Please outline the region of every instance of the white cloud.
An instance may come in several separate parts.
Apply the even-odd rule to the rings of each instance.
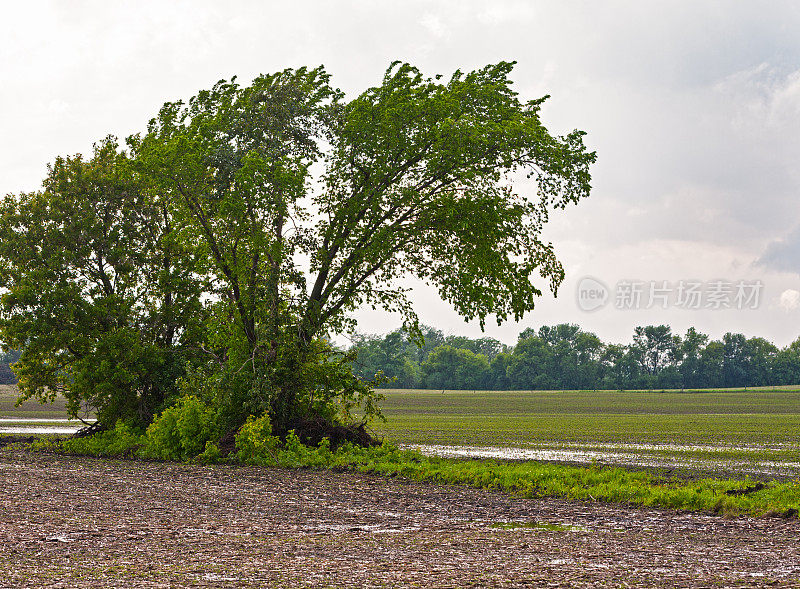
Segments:
[[[503,1],[493,0],[488,2],[484,9],[479,12],[478,18],[480,22],[490,25],[498,25],[513,21],[530,20],[534,15],[534,8],[533,3],[520,0]]]
[[[765,268],[769,268],[777,271],[795,274],[800,274],[800,226],[784,237],[771,241],[757,261],[757,264]]]
[[[722,95],[727,100],[733,100],[737,110],[738,117],[733,122],[740,126],[756,123],[781,126],[800,112],[800,70],[782,72],[782,68],[763,62],[755,66],[738,71],[724,78],[714,85],[714,90]]]
[[[51,112],[58,114],[64,113],[69,110],[70,106],[69,103],[59,99],[52,99],[48,104],[47,109]]]
[[[800,305],[800,291],[793,289],[787,289],[780,294],[779,301],[779,306],[787,312],[796,310]]]
[[[430,13],[425,13],[419,23],[436,38],[442,38],[447,35],[447,31],[440,18],[437,16]]]

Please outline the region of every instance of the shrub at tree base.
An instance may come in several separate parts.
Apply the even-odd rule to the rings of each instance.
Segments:
[[[213,409],[194,396],[181,397],[174,405],[164,410],[147,428],[143,446],[139,453],[141,457],[180,461],[193,458],[208,449],[206,445],[219,437],[216,414]]]
[[[374,438],[366,431],[365,424],[343,425],[332,422],[316,415],[315,417],[299,418],[290,422],[290,430],[305,444],[312,447],[316,447],[324,441],[334,450],[346,443],[367,447],[380,445],[379,441]]]
[[[268,466],[277,464],[280,439],[273,435],[269,416],[265,415],[258,418],[249,417],[236,436],[235,443],[237,450],[236,457],[244,464]]]

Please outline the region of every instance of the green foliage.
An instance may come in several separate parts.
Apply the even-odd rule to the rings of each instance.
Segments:
[[[60,443],[60,450],[67,453],[103,457],[134,456],[141,446],[144,439],[141,430],[130,426],[119,420],[113,429],[97,433],[91,436],[79,438],[69,438]]]
[[[249,418],[236,435],[237,461],[243,464],[262,466],[278,466],[286,468],[297,468],[301,467],[324,468],[330,465],[333,457],[328,439],[324,438],[317,448],[310,448],[303,444],[291,429],[283,442],[273,435],[268,415],[264,415],[258,418]]]
[[[489,367],[489,363],[483,354],[476,354],[468,350],[455,348],[445,345],[434,349],[421,366],[422,376],[422,381],[425,387],[435,389],[453,388],[461,390],[468,389],[484,389],[487,383]]]
[[[528,312],[541,292],[530,280],[535,271],[556,288],[564,274],[549,245],[537,239],[550,207],[562,207],[587,195],[592,154],[584,149],[580,131],[559,139],[548,134],[537,117],[542,101],[520,102],[507,79],[513,65],[505,62],[466,74],[457,71],[447,83],[425,78],[411,65],[393,64],[380,84],[346,104],[322,68],[290,70],[258,78],[247,88],[225,80],[186,103],[167,103],[144,135],[130,141],[139,169],[156,179],[163,192],[175,195],[173,202],[221,295],[215,309],[214,348],[224,348],[228,424],[237,427],[250,415],[268,409],[281,433],[308,408],[312,390],[294,376],[318,364],[313,349],[321,334],[348,326],[347,313],[364,303],[398,310],[416,333],[416,317],[403,291],[392,284],[396,277],[412,273],[435,284],[465,317],[483,320],[492,312],[499,321]],[[319,140],[323,137],[331,149],[325,159],[324,187],[312,197],[321,216],[312,223],[302,201],[311,165],[321,156]],[[526,199],[509,190],[505,176],[519,169],[538,176],[539,197]],[[306,289],[305,275],[294,263],[299,256],[311,259],[311,281]],[[403,370],[413,379],[413,364]]]
[[[735,495],[726,492],[751,488],[753,483],[748,480],[703,479],[699,480],[664,479],[648,472],[609,467],[578,467],[532,462],[498,462],[478,460],[459,460],[429,457],[410,451],[402,451],[387,443],[380,447],[368,449],[346,446],[331,455],[323,466],[336,469],[344,468],[387,476],[400,476],[415,480],[449,484],[461,484],[534,498],[555,497],[586,501],[598,501],[687,510],[699,510],[727,515],[747,514],[758,515],[797,513],[800,502],[800,483],[771,481],[763,490]],[[320,467],[323,460],[320,454],[311,451],[305,462],[297,466]]]
[[[278,463],[278,450],[280,443],[279,438],[273,436],[270,420],[267,413],[257,418],[250,416],[235,437],[235,443],[237,450],[237,459],[244,464],[264,466],[272,466]]]
[[[223,459],[218,445],[211,441],[207,441],[204,451],[195,457],[195,461],[205,464],[214,464],[219,462]]]
[[[164,410],[147,428],[143,447],[140,453],[144,457],[179,461],[190,459],[205,451],[214,453],[206,444],[219,437],[215,411],[195,396],[180,397],[177,403]]]

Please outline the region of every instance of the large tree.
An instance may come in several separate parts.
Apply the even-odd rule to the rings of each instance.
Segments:
[[[128,140],[131,172],[145,187],[140,193],[163,208],[184,258],[196,261],[193,272],[204,303],[203,336],[197,345],[208,358],[194,372],[215,385],[213,396],[231,432],[250,415],[268,410],[279,433],[311,414],[336,419],[331,407],[370,400],[368,387],[346,368],[348,361],[326,343],[326,336],[352,327],[349,314],[363,304],[399,312],[413,337],[420,336],[411,300],[399,279],[413,275],[430,284],[466,319],[518,319],[533,308],[545,285],[555,292],[565,275],[552,246],[540,237],[552,208],[562,208],[588,195],[594,153],[585,149],[580,131],[554,137],[542,124],[539,110],[547,97],[523,102],[511,88],[512,63],[503,62],[468,73],[458,71],[448,79],[426,77],[409,64],[392,63],[381,83],[348,101],[331,83],[323,68],[290,70],[258,77],[248,86],[224,80],[186,102],[166,103],[146,130]],[[515,189],[521,174],[534,178],[535,191]],[[148,241],[141,250],[145,256],[154,251]]]

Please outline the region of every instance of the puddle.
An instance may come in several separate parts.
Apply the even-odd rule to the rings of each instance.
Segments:
[[[419,530],[419,526],[388,527],[384,525],[376,524],[324,524],[320,525],[300,528],[303,532],[310,534],[322,534],[348,532],[363,532],[385,534],[400,533]]]
[[[425,455],[449,458],[465,458],[544,461],[589,464],[593,463],[650,468],[677,468],[719,470],[736,470],[743,473],[756,475],[789,476],[800,473],[800,462],[722,460],[712,458],[660,455],[644,455],[634,453],[638,449],[650,449],[651,445],[589,445],[578,448],[531,448],[423,445],[412,444],[399,446],[404,449],[415,450]],[[675,449],[675,451],[698,449],[706,449],[701,446],[664,446],[652,445],[656,449]],[[719,447],[716,449],[723,451],[730,448]]]
[[[32,423],[30,424],[39,423],[66,423],[83,426],[85,424],[79,420],[66,418],[16,418],[0,417],[0,427],[6,423]],[[85,422],[89,424],[94,423],[93,419],[89,419]]]
[[[563,558],[559,559],[555,559],[551,560],[546,563],[548,565],[555,566],[559,566],[569,564],[571,564],[575,562],[575,560],[571,558]]]
[[[45,538],[46,541],[51,542],[70,543],[75,541],[75,538],[71,538],[67,536],[50,536]]]
[[[214,573],[205,573],[201,578],[205,580],[217,582],[233,582],[245,580],[244,578],[240,577],[226,576]]]
[[[526,522],[520,521],[503,521],[493,523],[488,527],[496,529],[511,530],[530,529],[548,531],[585,532],[589,532],[588,528],[572,525],[530,521]]]
[[[26,427],[22,426],[18,427],[4,427],[0,426],[0,434],[11,434],[16,435],[27,434],[31,435],[36,434],[51,434],[66,435],[73,434],[83,427],[83,425],[79,426],[63,427],[48,427],[44,426],[36,427],[37,426]]]
[[[74,419],[64,418],[14,418],[0,417],[0,434],[24,435],[47,434],[66,435],[73,434],[88,424],[92,423],[96,420],[86,420],[86,423]]]
[[[525,445],[534,448],[545,449],[600,450],[609,450],[618,452],[631,451],[660,452],[698,452],[721,453],[733,450],[741,452],[750,452],[755,453],[767,451],[779,451],[789,449],[791,444],[743,445],[713,445],[661,443],[663,444],[596,442],[575,443],[569,442],[546,442],[540,443],[532,442]]]

